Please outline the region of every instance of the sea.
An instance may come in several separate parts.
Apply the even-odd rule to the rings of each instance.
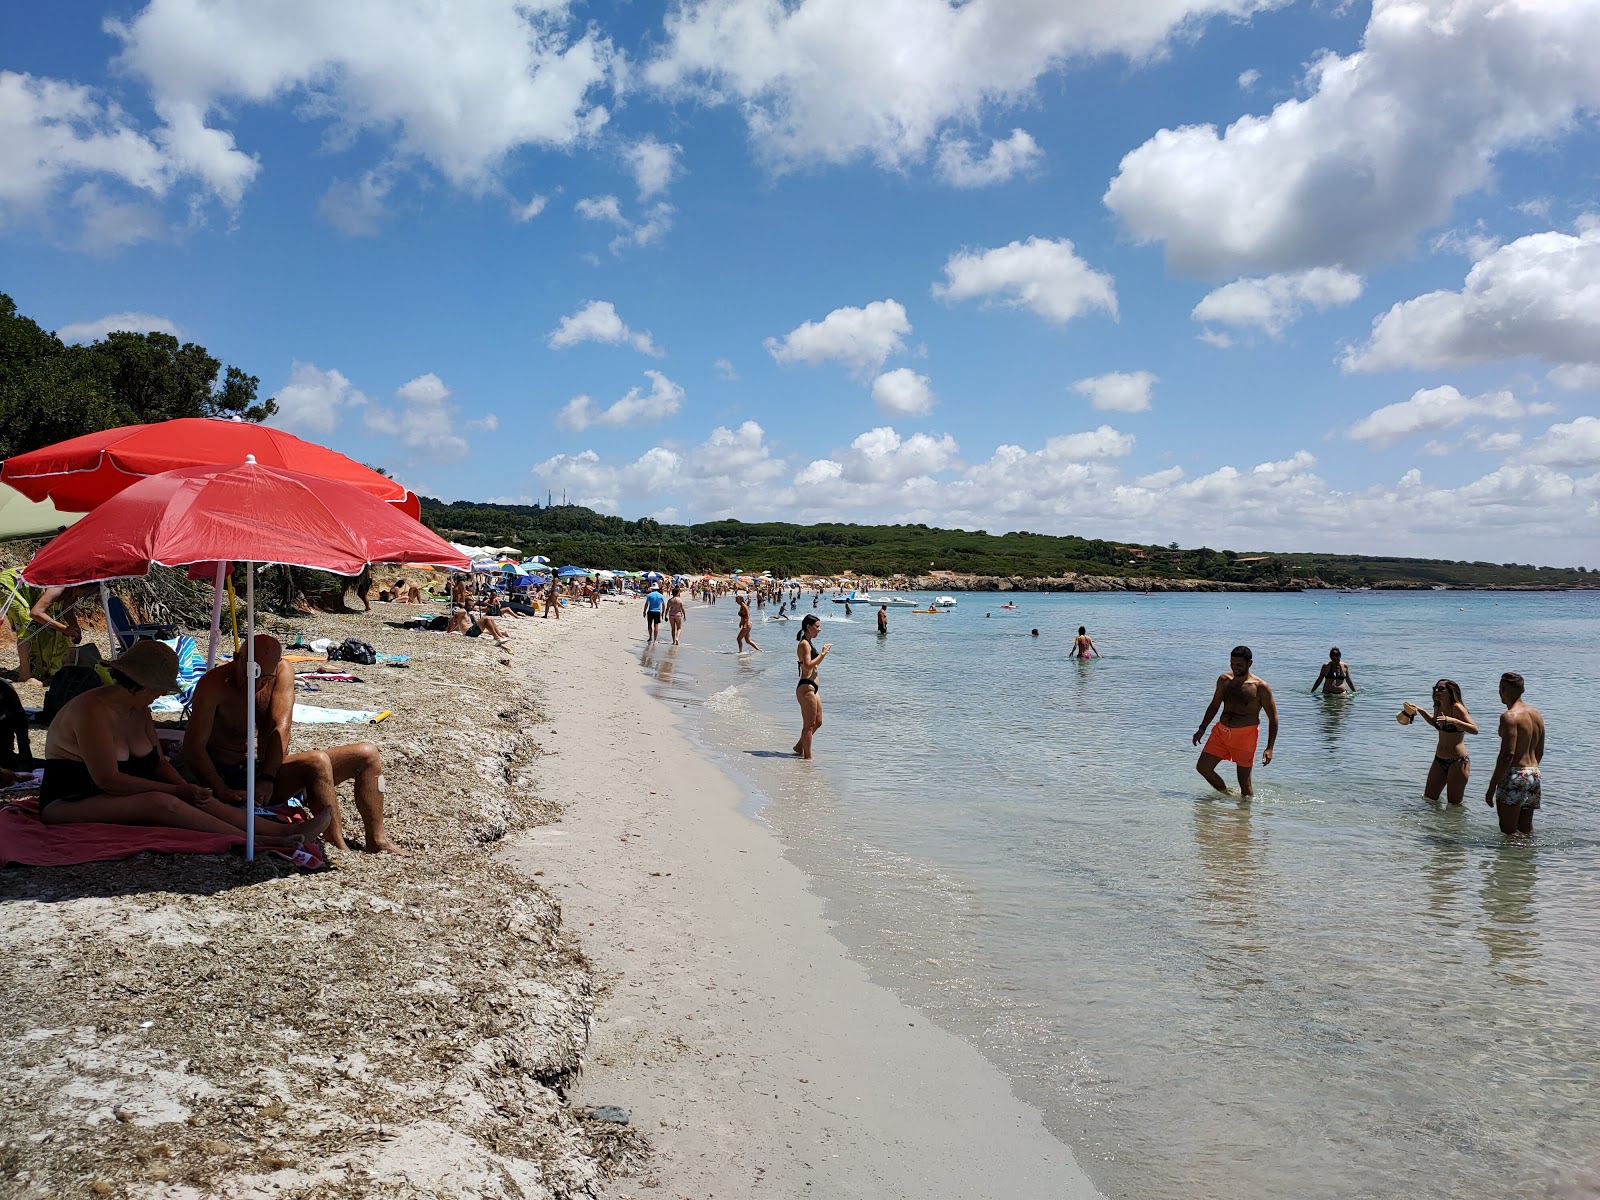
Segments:
[[[955,610],[930,616],[894,608],[887,636],[877,636],[874,609],[820,602],[824,723],[809,764],[788,753],[798,733],[794,623],[756,613],[757,653],[736,654],[734,602],[691,607],[682,644],[639,651],[654,694],[677,711],[691,737],[745,787],[750,818],[767,824],[822,897],[836,933],[879,982],[973,1045],[1008,1076],[1109,1198],[1496,1197],[1600,1195],[1600,593],[1320,592],[1282,594],[959,594]],[[1234,644],[1247,644],[1276,697],[1282,725],[1273,763],[1256,767],[1254,801],[1213,793],[1196,774],[1192,737]],[[1505,840],[1483,798],[1497,751],[1498,676],[1515,669],[1548,723],[1543,802],[1531,841]],[[1467,739],[1473,770],[1463,806],[1430,803],[1422,792],[1436,737],[1427,725],[1396,722],[1402,701],[1426,706],[1436,679],[1455,679],[1482,733]],[[1341,647],[1358,692],[1340,699],[1310,692],[1332,645]],[[1103,658],[1068,657],[1079,624],[1087,627]]]

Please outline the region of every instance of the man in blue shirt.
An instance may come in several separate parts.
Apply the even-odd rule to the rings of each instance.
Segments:
[[[665,605],[665,599],[658,585],[653,585],[645,598],[644,612],[647,623],[647,643],[654,643],[657,639]]]

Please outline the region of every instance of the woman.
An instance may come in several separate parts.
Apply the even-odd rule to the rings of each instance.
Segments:
[[[793,749],[795,754],[806,760],[812,759],[812,742],[814,735],[822,726],[822,710],[818,677],[818,668],[831,649],[831,643],[825,645],[817,652],[812,640],[820,628],[820,618],[809,613],[803,620],[797,636],[797,655],[799,674],[796,693],[802,716],[802,732]]]
[[[481,615],[476,611],[475,602],[469,598],[464,607],[457,609],[446,626],[446,632],[473,638],[479,637],[487,631],[499,649],[509,649],[508,639],[496,620],[488,615]]]
[[[178,672],[177,652],[160,642],[142,639],[107,665],[113,682],[74,697],[59,711],[48,730],[39,803],[41,820],[49,825],[86,822],[174,827],[216,834],[243,835],[245,812],[215,798],[207,788],[186,782],[160,752],[149,706],[157,698],[174,690]],[[322,834],[333,816],[328,808],[289,836],[283,823],[256,820],[257,843],[303,867],[321,864],[321,854],[301,848],[304,839]]]
[[[680,632],[686,618],[686,607],[681,597],[682,590],[681,586],[674,586],[672,594],[666,605],[666,613],[670,625],[672,645],[679,646]]]
[[[78,604],[94,590],[91,584],[68,587],[48,587],[30,607],[26,602],[27,589],[17,590],[6,615],[16,636],[19,662],[18,683],[36,677],[46,683],[63,664],[75,645],[83,640],[75,610]],[[17,581],[15,569],[0,574],[0,586],[10,595]]]
[[[1313,694],[1320,689],[1327,695],[1355,694],[1356,689],[1348,666],[1343,663],[1340,649],[1337,646],[1330,648],[1328,661],[1322,667],[1312,689]]]
[[[1087,635],[1085,626],[1080,625],[1074,644],[1073,656],[1081,660],[1087,659],[1091,657],[1101,657],[1100,653],[1091,638]]]
[[[1470,770],[1470,759],[1464,747],[1464,734],[1478,734],[1478,728],[1464,705],[1459,685],[1452,680],[1442,679],[1433,687],[1433,712],[1418,707],[1419,715],[1438,730],[1439,735],[1433,762],[1429,769],[1425,786],[1425,797],[1436,802],[1446,788],[1448,804],[1461,805]]]

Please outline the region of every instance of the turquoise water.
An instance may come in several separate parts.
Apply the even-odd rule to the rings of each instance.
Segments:
[[[1600,595],[1443,594],[1020,595],[1020,613],[1002,616],[999,597],[964,595],[956,612],[928,617],[894,610],[890,636],[877,638],[870,609],[845,622],[825,599],[824,725],[812,765],[783,756],[797,733],[793,623],[756,622],[764,654],[734,656],[732,604],[692,610],[683,648],[643,654],[660,696],[684,707],[692,734],[748,784],[760,811],[825,897],[839,934],[881,981],[975,1044],[1015,1081],[1109,1197],[1575,1196],[1600,1194],[1600,690]],[[1212,794],[1194,772],[1193,734],[1230,647],[1243,641],[1276,693],[1283,725],[1273,765],[1256,768],[1254,803]],[[1549,728],[1544,802],[1531,843],[1506,844],[1482,798],[1497,747],[1495,681],[1507,669],[1521,670]],[[1393,720],[1402,700],[1423,704],[1439,676],[1457,679],[1479,727],[1465,806],[1451,811],[1421,797],[1435,735]],[[1342,646],[1360,694],[1332,700],[1308,692],[1329,645]],[[1083,664],[1066,657],[1080,622],[1107,657]]]

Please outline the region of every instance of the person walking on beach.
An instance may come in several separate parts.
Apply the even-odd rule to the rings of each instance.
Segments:
[[[1232,761],[1236,766],[1241,796],[1249,799],[1253,794],[1252,773],[1259,734],[1260,717],[1264,710],[1268,720],[1268,741],[1262,755],[1262,765],[1271,764],[1279,723],[1275,702],[1269,685],[1252,671],[1253,655],[1249,647],[1240,644],[1230,652],[1230,671],[1219,676],[1213,696],[1191,743],[1197,746],[1220,707],[1221,718],[1206,743],[1195,769],[1217,790],[1226,794],[1229,790],[1215,768],[1223,761]]]
[[[887,635],[889,627],[887,605],[885,604],[880,606],[877,616],[877,630],[880,635]]]
[[[751,634],[752,626],[747,595],[741,593],[737,597],[739,623],[738,634],[736,640],[736,650],[742,652],[745,646],[758,651],[762,649],[753,640]]]
[[[653,584],[645,597],[643,611],[647,626],[647,644],[652,644],[657,640],[665,606],[665,601],[658,584]]]
[[[1087,635],[1085,626],[1080,625],[1074,644],[1073,656],[1081,660],[1092,656],[1097,658],[1101,656],[1091,637]]]
[[[561,616],[560,606],[559,587],[557,579],[553,577],[545,594],[545,600],[543,616],[547,620],[553,610],[558,621]]]
[[[797,634],[797,656],[799,675],[796,693],[802,716],[802,732],[792,751],[806,761],[812,758],[812,742],[815,734],[822,726],[822,709],[818,676],[818,668],[831,649],[831,642],[817,651],[812,641],[820,629],[820,618],[810,613],[802,621],[800,630]]]
[[[1486,794],[1486,804],[1496,809],[1502,833],[1509,837],[1531,837],[1534,813],[1541,805],[1540,765],[1545,747],[1545,725],[1541,714],[1522,700],[1525,684],[1523,677],[1516,672],[1505,672],[1500,679],[1499,695],[1506,708],[1499,721],[1500,749]]]
[[[1330,648],[1328,661],[1323,665],[1311,690],[1315,694],[1319,689],[1325,694],[1332,695],[1355,694],[1356,690],[1348,665],[1343,662],[1339,646]],[[1459,702],[1459,688],[1455,696]],[[1438,695],[1436,690],[1435,698],[1437,702]],[[1457,798],[1453,803],[1460,803]]]
[[[671,596],[666,605],[667,618],[670,626],[672,645],[676,646],[680,644],[680,633],[686,618],[686,607],[681,597],[682,587],[674,587]]]

